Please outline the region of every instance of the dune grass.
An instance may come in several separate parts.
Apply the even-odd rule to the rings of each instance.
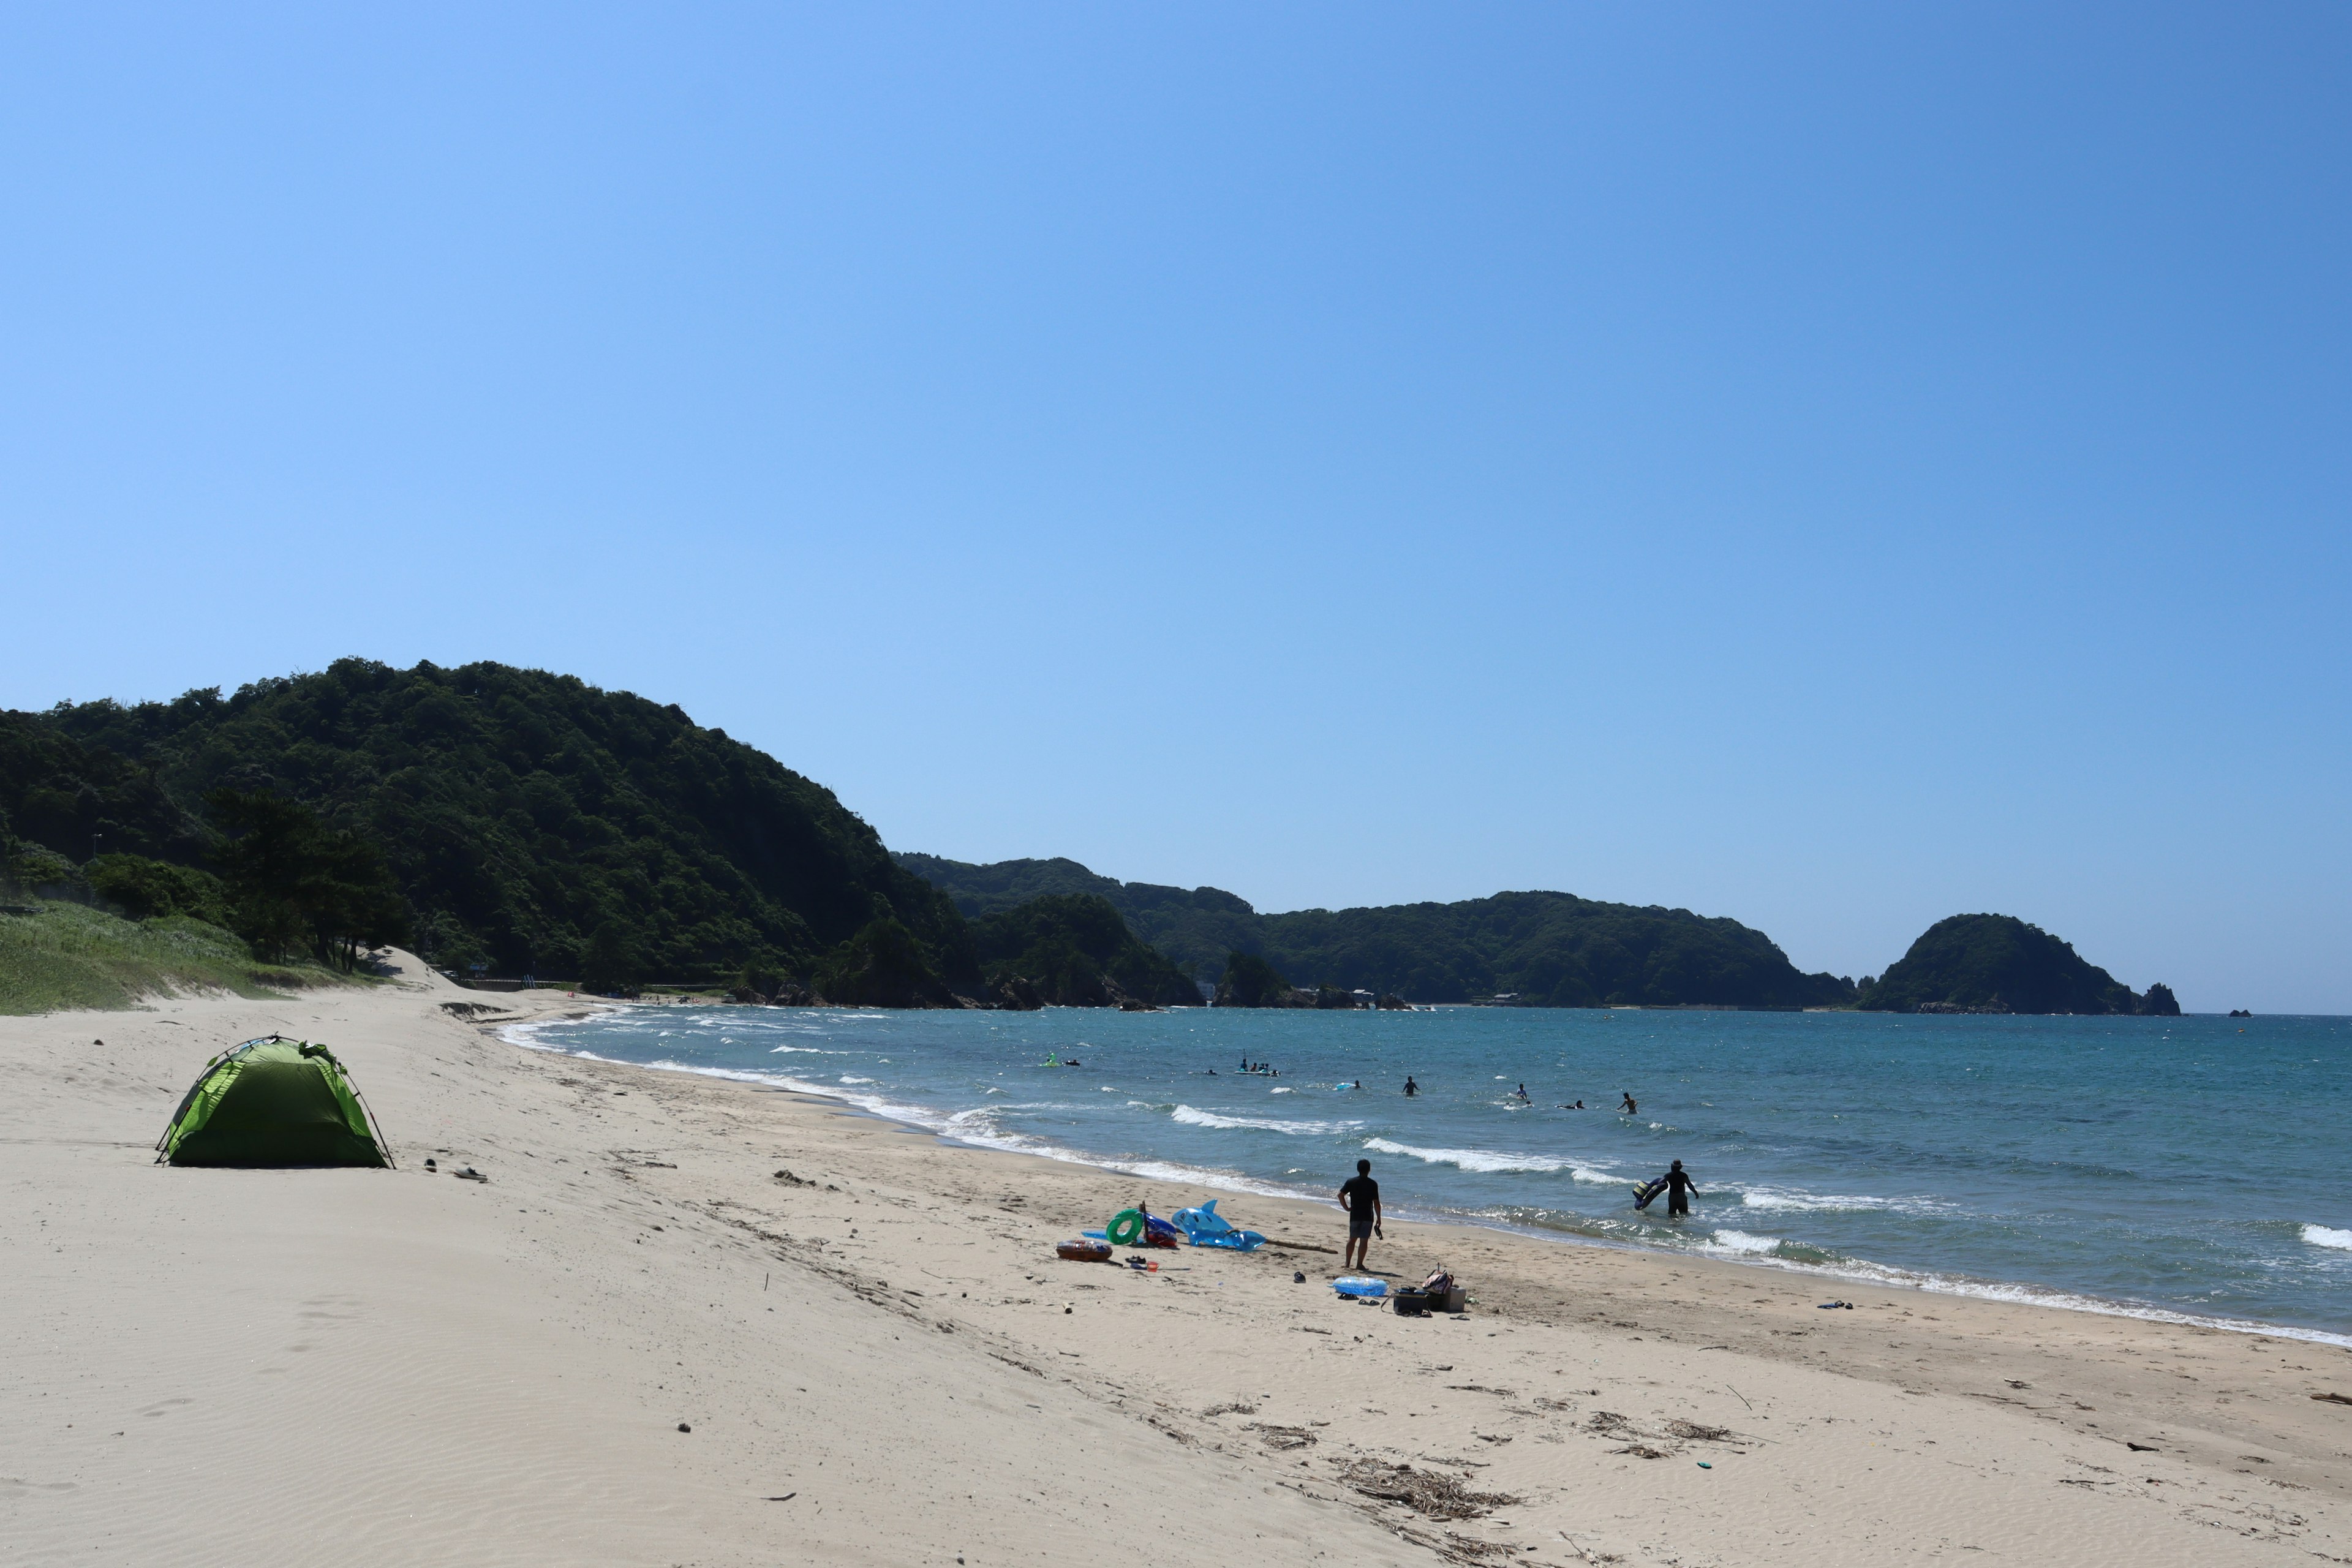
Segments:
[[[319,965],[258,963],[240,939],[215,926],[183,915],[137,922],[75,903],[36,900],[11,903],[0,914],[0,1015],[26,1015],[68,1010],[131,1008],[152,996],[224,992],[257,999],[283,996],[289,988],[360,983]]]

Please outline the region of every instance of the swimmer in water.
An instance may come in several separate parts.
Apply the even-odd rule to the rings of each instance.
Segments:
[[[1522,1102],[1528,1102],[1530,1098],[1524,1083],[1522,1081],[1518,1086],[1516,1095],[1517,1099]]]
[[[1637,1103],[1628,1091],[1623,1095],[1622,1104],[1620,1108],[1621,1112],[1627,1114],[1635,1114],[1638,1110]]]
[[[1409,1098],[1416,1096],[1418,1092],[1418,1088],[1413,1079],[1410,1075],[1403,1085],[1403,1094]]]

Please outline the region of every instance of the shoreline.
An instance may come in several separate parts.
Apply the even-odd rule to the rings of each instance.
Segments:
[[[1462,1212],[1397,1208],[1398,1217],[1423,1225],[1457,1226],[1520,1237],[1532,1241],[1623,1252],[1663,1260],[1703,1260],[1956,1300],[1972,1300],[2246,1335],[2276,1337],[2352,1352],[2352,1331],[2194,1312],[2064,1287],[1916,1269],[1859,1258],[1840,1265],[1701,1248],[1691,1252]],[[951,1131],[952,1115],[935,1125],[910,1108],[886,1109],[883,1098],[758,1070],[700,1067],[671,1062],[641,1062],[530,1043],[513,1035],[568,1020],[551,1016],[484,1026],[519,1049],[654,1072],[671,1072],[820,1100],[939,1140],[951,1147],[1040,1157],[1112,1174],[1288,1202],[1322,1203],[1318,1194],[1228,1172],[1159,1160],[1113,1161],[1046,1140],[1022,1135],[992,1142]],[[599,997],[582,1016],[639,1004]]]
[[[511,1005],[483,1023],[449,1010],[478,996],[419,976],[355,995],[159,1000],[149,1012],[0,1020],[20,1119],[0,1142],[0,1302],[19,1331],[0,1430],[0,1522],[17,1561],[223,1563],[297,1560],[331,1531],[345,1563],[899,1564],[1097,1568],[1108,1555],[1328,1567],[1328,1563],[1861,1568],[1970,1552],[2183,1568],[2352,1557],[2352,1355],[2312,1342],[1872,1286],[1843,1286],[1852,1310],[1820,1311],[1815,1280],[1786,1271],[1396,1216],[1371,1259],[1391,1279],[1449,1266],[1476,1300],[1463,1317],[1403,1318],[1346,1301],[1325,1286],[1339,1225],[1328,1204],[1254,1195],[1234,1217],[1276,1238],[1255,1253],[1159,1252],[1159,1272],[1057,1261],[1053,1245],[1141,1195],[1164,1213],[1204,1189],[950,1140],[831,1097],[518,1047],[493,1031],[577,1005]],[[223,1045],[273,1032],[331,1042],[383,1123],[399,1171],[193,1171],[153,1165],[150,1144],[196,1068]]]

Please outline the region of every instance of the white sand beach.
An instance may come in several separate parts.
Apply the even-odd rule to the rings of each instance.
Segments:
[[[1335,1299],[1336,1209],[1227,1195],[1223,1206],[1279,1241],[1256,1253],[1160,1252],[1160,1273],[1056,1261],[1052,1246],[1141,1196],[1162,1213],[1217,1194],[968,1147],[782,1091],[521,1050],[488,1032],[498,1019],[581,1005],[458,991],[404,956],[401,983],[274,1001],[160,1000],[149,1011],[0,1019],[8,1108],[0,1121],[0,1300],[11,1342],[0,1379],[0,1556],[16,1564],[998,1564],[1423,1563],[1838,1565],[1922,1561],[2142,1565],[2352,1562],[2352,1355],[2306,1342],[1891,1289],[1454,1227],[1391,1224],[1373,1266],[1402,1279],[1450,1264],[1477,1301],[1462,1318],[1409,1319]],[[150,1147],[208,1055],[272,1031],[331,1044],[375,1109],[401,1166],[396,1172],[169,1170]],[[1431,1513],[1382,1496],[1432,1483],[1497,1500]]]

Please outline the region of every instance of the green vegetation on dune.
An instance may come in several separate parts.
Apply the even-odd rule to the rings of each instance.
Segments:
[[[247,943],[226,930],[182,915],[135,922],[77,903],[38,900],[7,906],[9,912],[0,912],[0,1014],[20,1015],[74,1009],[118,1009],[134,1006],[144,997],[223,991],[257,998],[282,995],[288,988],[343,983],[331,970],[303,964],[268,964],[255,961]]]
[[[1800,973],[1768,937],[1734,921],[1681,910],[1598,902],[1558,892],[1508,892],[1476,900],[1265,915],[1229,891],[1118,882],[1066,859],[1011,861],[978,867],[926,855],[901,854],[898,861],[948,893],[973,919],[1045,892],[1097,894],[1118,910],[1139,938],[1197,977],[1222,974],[1232,952],[1259,957],[1300,984],[1392,994],[1421,1002],[1458,1002],[1506,993],[1530,1005],[1690,1005],[1782,1008],[1851,1005],[1853,984],[1833,975]]]
[[[285,797],[315,809],[328,833],[358,833],[381,847],[414,920],[415,943],[436,964],[504,973],[578,974],[589,963],[592,937],[608,925],[607,967],[641,980],[727,982],[750,966],[808,974],[879,919],[900,921],[947,983],[978,984],[968,929],[949,900],[892,861],[874,831],[821,786],[673,707],[555,675],[491,664],[404,669],[349,658],[318,673],[256,682],[228,697],[201,689],[167,703],[64,705],[40,715],[8,714],[0,732],[0,801],[23,836],[77,857],[85,828],[158,858],[200,864],[221,854],[216,791]]]
[[[2178,1016],[2179,1009],[2171,989],[2159,983],[2141,995],[2079,956],[2071,944],[2036,926],[2006,915],[1976,914],[1949,917],[1931,926],[1884,975],[1862,987],[1859,1005],[1873,1011]]]

